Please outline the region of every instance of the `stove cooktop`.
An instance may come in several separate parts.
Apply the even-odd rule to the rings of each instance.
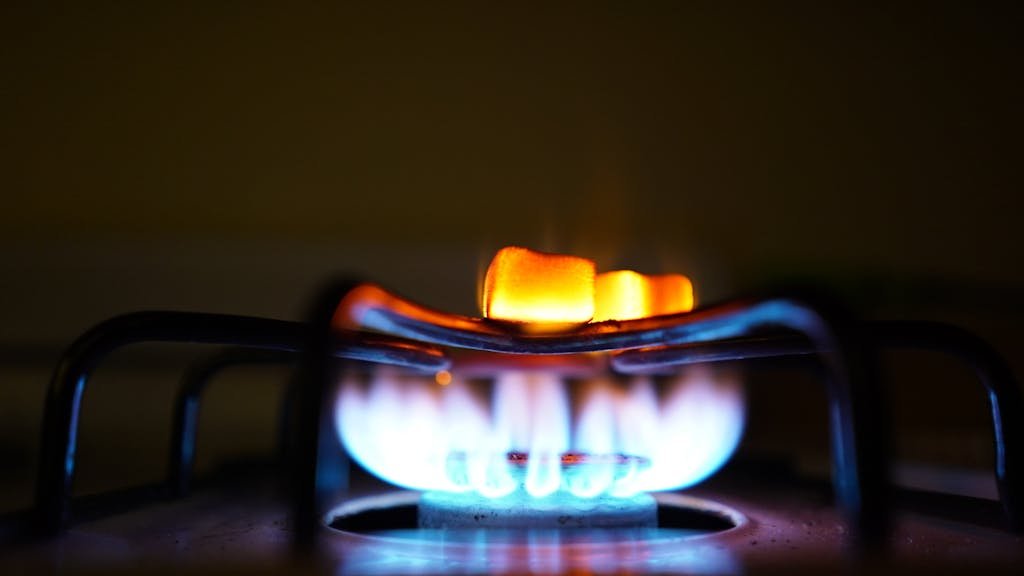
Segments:
[[[288,508],[266,475],[248,469],[220,475],[189,497],[157,502],[127,512],[78,522],[56,539],[22,544],[3,553],[4,573],[53,571],[132,572],[151,568],[200,570],[214,572],[304,570],[351,574],[624,572],[744,573],[781,570],[814,572],[847,569],[874,571],[1013,572],[1024,559],[1024,537],[1003,530],[1001,513],[996,501],[900,491],[890,550],[883,556],[851,556],[849,531],[834,504],[829,483],[793,477],[787,473],[751,474],[739,467],[692,491],[662,495],[661,501],[710,510],[710,514],[733,514],[730,525],[696,521],[689,530],[672,519],[674,528],[632,533],[539,531],[515,536],[482,530],[458,534],[416,529],[400,508],[416,501],[416,492],[397,492],[371,479],[362,479],[342,504],[375,498],[383,520],[333,529],[324,523],[318,532],[315,551],[297,551],[292,545]]]

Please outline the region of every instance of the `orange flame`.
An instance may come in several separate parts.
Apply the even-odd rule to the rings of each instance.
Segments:
[[[694,305],[693,288],[689,278],[678,274],[649,276],[628,270],[613,271],[595,275],[595,264],[591,260],[567,255],[549,254],[518,247],[505,247],[496,254],[486,273],[483,294],[484,316],[493,319],[538,325],[552,326],[610,320],[628,320],[691,311]]]

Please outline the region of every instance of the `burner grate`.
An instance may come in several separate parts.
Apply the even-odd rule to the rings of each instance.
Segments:
[[[228,365],[253,362],[296,363],[296,379],[290,395],[295,409],[290,467],[295,471],[293,513],[296,543],[311,544],[326,496],[337,486],[325,486],[321,453],[326,396],[339,360],[397,365],[432,373],[449,367],[448,347],[495,351],[510,354],[556,354],[609,351],[612,368],[625,373],[658,370],[690,363],[789,357],[816,359],[825,370],[829,390],[835,491],[855,535],[865,547],[885,543],[889,510],[884,401],[875,379],[874,354],[879,347],[932,349],[958,357],[970,364],[989,393],[996,441],[996,474],[1002,506],[1012,529],[1024,526],[1021,448],[1024,416],[1019,390],[1007,365],[987,343],[962,330],[941,324],[896,322],[861,325],[832,300],[802,293],[736,301],[687,313],[620,322],[600,322],[560,336],[511,333],[495,323],[436,313],[367,285],[336,282],[322,291],[307,324],[223,315],[171,312],[145,312],[116,317],[88,331],[69,348],[55,372],[48,392],[35,512],[37,528],[52,535],[66,526],[71,512],[70,489],[75,470],[75,439],[82,397],[91,372],[109,351],[137,342],[192,342],[233,345],[245,350],[222,353],[193,370],[183,386],[177,411],[169,483],[172,493],[182,494],[188,489],[199,395],[211,376]],[[340,331],[337,318],[356,323]]]

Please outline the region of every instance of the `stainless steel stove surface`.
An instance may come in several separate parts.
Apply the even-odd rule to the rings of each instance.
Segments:
[[[997,526],[977,522],[982,518],[998,523],[998,509],[989,502],[969,501],[965,511],[963,499],[951,498],[897,513],[891,540],[892,549],[885,557],[852,558],[849,532],[833,505],[828,484],[777,475],[729,474],[685,495],[672,494],[663,500],[696,507],[709,515],[738,514],[727,518],[732,527],[690,519],[695,528],[626,534],[537,532],[513,536],[478,531],[455,533],[417,530],[400,508],[418,497],[414,492],[395,492],[368,479],[347,502],[366,502],[392,512],[362,526],[348,526],[349,532],[322,526],[316,554],[294,551],[288,509],[274,488],[250,470],[224,475],[205,488],[183,499],[153,503],[129,512],[77,523],[56,540],[35,543],[4,553],[5,573],[53,571],[92,572],[188,569],[213,572],[302,570],[373,574],[472,573],[666,573],[729,574],[774,571],[809,572],[848,569],[892,572],[1014,572],[1024,560],[1024,539]]]

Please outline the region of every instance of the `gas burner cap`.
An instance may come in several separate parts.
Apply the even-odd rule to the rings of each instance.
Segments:
[[[640,470],[648,468],[651,463],[649,458],[618,453],[608,454],[592,454],[581,452],[565,452],[559,455],[562,469],[568,469],[594,466],[611,465],[618,469]],[[507,463],[520,469],[527,466],[531,458],[529,452],[509,451],[506,455]],[[468,460],[467,452],[453,452],[448,455],[448,463],[463,464]]]
[[[617,467],[626,467],[638,469],[643,469],[650,466],[650,460],[644,457],[622,454],[591,454],[580,452],[565,452],[560,455],[561,466],[567,468],[603,465],[613,465]],[[508,462],[513,465],[520,466],[526,466],[531,458],[528,452],[510,451],[507,455]],[[465,453],[461,453],[461,457],[465,457]]]
[[[534,461],[543,468],[555,467],[561,469],[561,479],[555,492],[586,494],[593,496],[615,492],[616,486],[620,486],[641,471],[651,467],[651,462],[648,458],[618,453],[604,454],[591,454],[579,452],[566,452],[559,455],[557,465],[553,460],[554,455],[510,451],[505,454],[504,476],[498,471],[497,483],[490,487],[502,486],[496,494],[507,494],[529,492],[538,498],[550,490],[535,493],[529,487],[530,463]],[[470,478],[471,456],[465,452],[452,452],[447,457],[447,475],[455,485],[470,489]]]

